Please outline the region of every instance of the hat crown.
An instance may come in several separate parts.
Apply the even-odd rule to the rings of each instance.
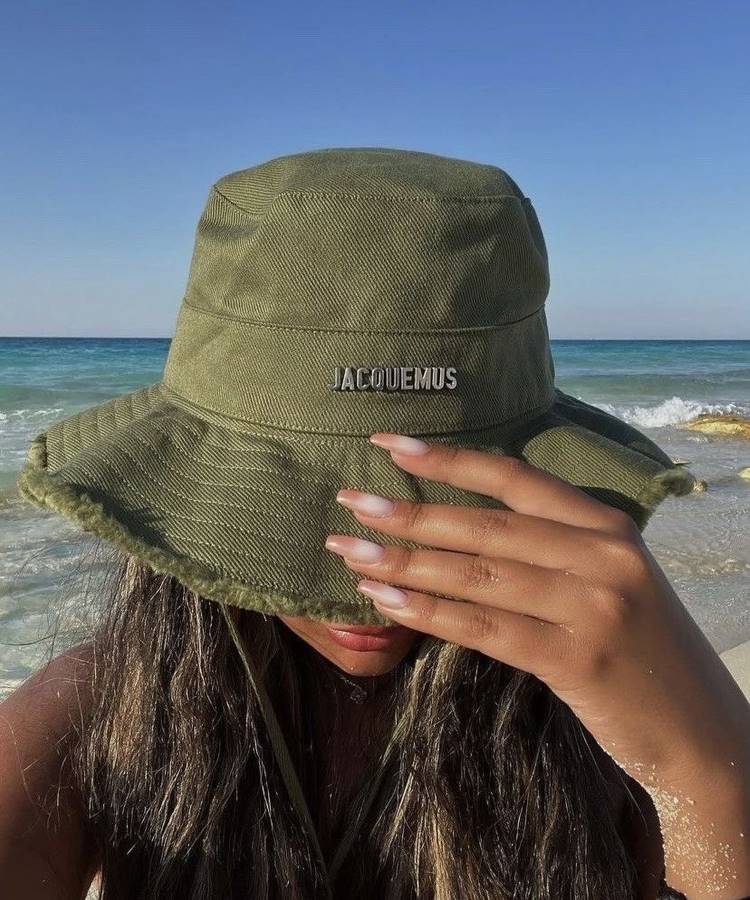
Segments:
[[[165,367],[164,385],[203,415],[213,412],[225,420],[302,431],[362,435],[374,430],[455,431],[504,423],[548,409],[554,400],[554,376],[544,308],[549,282],[545,244],[532,205],[509,176],[496,167],[419,152],[381,148],[351,148],[313,151],[279,158],[226,176],[214,184],[199,223],[187,289]]]
[[[549,286],[546,247],[533,207],[510,176],[497,167],[415,151],[380,148],[345,148],[317,150],[280,157],[224,176],[214,184],[199,223],[185,299],[188,304],[235,317],[270,324],[361,330],[441,329],[495,325],[516,321],[535,312],[544,304]]]
[[[495,196],[512,195],[522,199],[524,194],[507,173],[495,166],[418,151],[383,148],[329,148],[278,157],[252,167],[230,173],[217,181],[216,186],[237,206],[254,215],[261,215],[277,194],[293,191],[326,192],[336,194],[380,194],[397,197],[437,198],[455,196]]]

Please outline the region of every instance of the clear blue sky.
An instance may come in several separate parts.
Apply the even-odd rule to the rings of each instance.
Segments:
[[[435,152],[499,165],[511,174],[535,203],[548,243],[552,280],[548,312],[552,337],[750,338],[750,68],[745,57],[750,39],[750,4],[718,2],[544,3],[466,2],[198,4],[124,4],[108,12],[101,3],[23,4],[27,21],[5,22],[0,41],[2,148],[0,234],[0,334],[171,336],[185,284],[196,222],[213,180],[277,155],[328,146],[390,146]]]

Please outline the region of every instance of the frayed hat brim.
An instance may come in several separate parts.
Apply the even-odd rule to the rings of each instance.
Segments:
[[[203,597],[266,613],[366,624],[388,622],[355,587],[360,577],[323,548],[326,534],[343,532],[378,540],[378,533],[364,527],[335,501],[336,492],[344,486],[421,502],[448,502],[477,507],[497,507],[499,501],[442,483],[417,478],[399,468],[365,437],[302,433],[232,422],[220,423],[202,414],[159,382],[69,416],[35,437],[17,481],[19,494],[29,502],[55,511],[147,563],[157,572],[171,575]],[[684,466],[676,466],[655,444],[631,426],[597,408],[557,391],[553,407],[525,424],[430,436],[430,440],[517,456],[577,486],[603,502],[627,511],[641,530],[660,501],[692,492],[696,479]],[[394,543],[415,546],[409,542],[391,538]]]

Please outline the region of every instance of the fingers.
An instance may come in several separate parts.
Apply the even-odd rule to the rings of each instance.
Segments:
[[[557,624],[572,621],[579,611],[574,599],[583,592],[582,580],[572,573],[530,565],[512,560],[423,548],[411,549],[396,545],[377,545],[344,535],[330,535],[326,543],[327,548],[341,555],[346,566],[372,579],[422,592],[476,603],[491,608],[519,614]]]
[[[468,449],[438,443],[420,442],[427,445],[427,452],[405,453],[402,449],[390,451],[392,458],[397,465],[417,476],[447,483],[459,488],[495,498],[517,512],[586,528],[600,529],[618,534],[630,534],[635,525],[627,514],[603,504],[576,487],[517,458],[488,451]],[[375,432],[370,441],[389,450],[389,445],[399,448],[419,449],[419,442],[404,441],[403,436],[385,432]]]
[[[443,549],[508,559],[550,568],[567,568],[574,571],[600,565],[598,558],[603,533],[521,513],[510,510],[475,508],[439,503],[432,504],[393,499],[391,513],[377,516],[363,512],[355,506],[362,495],[351,489],[344,489],[337,496],[338,502],[348,507],[362,524],[392,536]]]
[[[400,607],[392,605],[398,598],[388,586],[365,579],[358,586],[362,593],[369,595],[383,614],[405,626],[475,650],[544,679],[549,677],[548,673],[556,669],[569,651],[570,633],[563,627],[501,609],[432,596],[426,593],[408,590],[404,591],[405,601]],[[391,598],[387,606],[379,597]]]

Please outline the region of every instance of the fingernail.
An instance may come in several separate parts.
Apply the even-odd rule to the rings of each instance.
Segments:
[[[386,550],[382,545],[350,536],[340,535],[326,537],[325,547],[340,555],[357,562],[378,562],[383,556]]]
[[[419,439],[404,435],[391,433],[374,433],[369,438],[370,442],[391,451],[408,455],[421,455],[427,452],[430,448],[429,444]]]
[[[367,515],[377,517],[388,516],[393,512],[395,505],[390,499],[374,494],[358,491],[354,489],[343,489],[336,494],[336,501],[345,506]]]
[[[374,581],[366,580],[358,582],[357,589],[371,597],[379,604],[387,608],[397,609],[402,608],[408,604],[409,598],[407,593],[393,586]]]

